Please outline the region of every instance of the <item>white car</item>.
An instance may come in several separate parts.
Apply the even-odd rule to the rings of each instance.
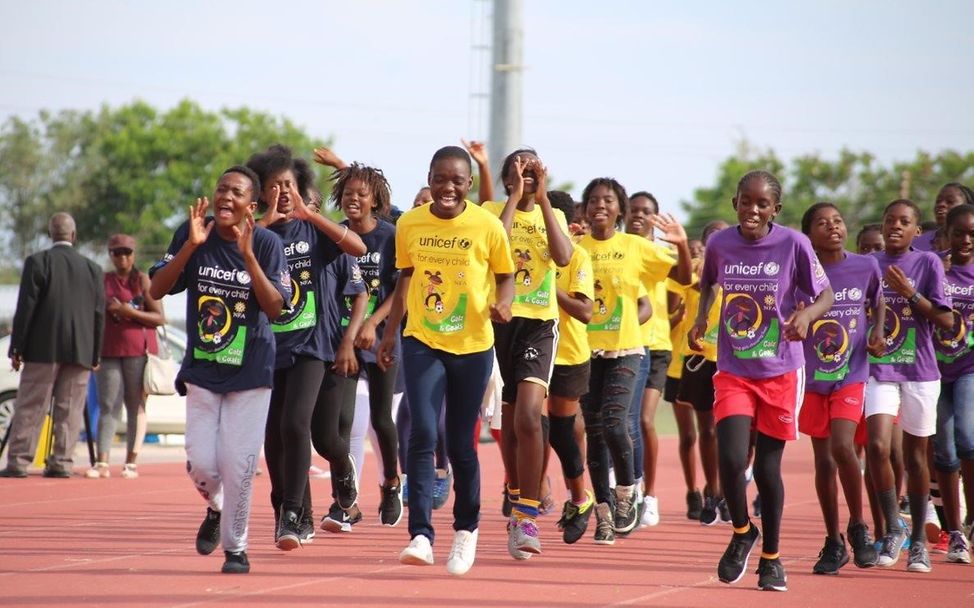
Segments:
[[[185,434],[185,397],[175,394],[170,396],[149,395],[146,403],[147,421],[147,434]],[[0,362],[0,439],[4,435],[13,415],[14,403],[19,383],[19,373],[12,370],[8,362]],[[181,362],[188,342],[185,332],[167,324],[165,331],[161,328],[156,331],[161,345],[164,337],[171,356],[178,367]],[[9,349],[10,336],[0,338],[0,357],[5,357]],[[124,425],[119,425],[119,432],[124,432]]]

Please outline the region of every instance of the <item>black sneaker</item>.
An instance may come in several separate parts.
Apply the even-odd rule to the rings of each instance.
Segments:
[[[235,552],[225,551],[225,561],[222,567],[222,573],[239,574],[249,573],[250,569],[249,561],[245,551]]]
[[[838,574],[839,569],[848,563],[849,559],[848,553],[845,544],[845,539],[840,535],[839,541],[827,536],[823,549],[819,552],[819,559],[813,567],[813,573],[818,574],[833,575]]]
[[[635,486],[632,486],[630,490],[625,490],[623,486],[616,486],[615,491],[616,504],[613,517],[614,521],[614,528],[616,533],[628,533],[633,529],[638,521],[638,508],[636,502],[637,494]]]
[[[699,491],[694,490],[686,494],[687,512],[687,519],[694,521],[699,521],[701,517],[701,513],[704,505],[704,499],[702,495]]]
[[[336,504],[338,503],[333,503],[329,509],[328,514],[321,519],[321,529],[332,533],[351,532],[353,525],[361,521],[362,517],[361,512],[356,505],[349,509],[343,509]]]
[[[865,523],[851,524],[847,531],[849,541],[853,551],[853,557],[855,565],[860,568],[868,568],[876,565],[878,558],[878,552],[869,532],[868,527]]]
[[[204,555],[208,555],[212,553],[220,543],[220,529],[221,513],[210,508],[207,508],[207,512],[205,517],[199,528],[196,539],[196,549],[199,554]]]
[[[285,509],[282,514],[278,527],[278,532],[276,540],[276,547],[285,551],[290,551],[301,546],[300,536],[301,518],[297,512],[289,509]]]
[[[315,528],[313,516],[309,515],[303,515],[299,527],[299,539],[302,545],[312,543],[315,535]]]
[[[9,467],[0,470],[0,477],[5,478],[27,478],[28,474],[26,470],[14,467]]]
[[[747,568],[748,559],[761,534],[752,522],[748,531],[742,534],[734,533],[730,542],[719,562],[717,570],[719,581],[726,583],[736,583],[741,579]]]
[[[720,517],[718,511],[718,504],[721,499],[711,496],[704,496],[702,507],[700,511],[699,520],[702,525],[708,526],[712,526],[720,522]]]
[[[726,499],[722,498],[718,500],[717,506],[718,512],[720,516],[720,521],[723,523],[732,523],[732,519],[729,510]]]
[[[759,494],[757,494],[754,499],[752,503],[753,513],[754,518],[762,518],[762,506],[761,499]]]
[[[571,499],[565,501],[563,508],[561,518],[556,522],[557,527],[563,531],[563,541],[568,544],[572,544],[578,541],[584,534],[595,506],[594,500],[591,493],[587,492],[587,499],[586,503],[580,506],[574,504]]]
[[[73,473],[69,470],[59,466],[47,466],[43,471],[42,476],[46,478],[59,478],[63,479],[72,477]]]
[[[758,582],[758,588],[765,591],[787,591],[787,580],[784,568],[780,559],[769,559],[761,558],[758,565],[757,573],[759,577]]]
[[[595,507],[595,512],[597,523],[594,538],[595,544],[604,545],[613,545],[615,541],[615,533],[613,519],[612,507],[607,503],[598,503]]]
[[[336,498],[338,505],[344,509],[348,509],[356,503],[358,490],[356,475],[355,460],[350,454],[348,457],[349,466],[348,473],[336,478],[335,485]]]
[[[393,487],[380,486],[381,498],[380,504],[378,510],[381,523],[387,526],[396,526],[401,520],[403,513],[402,488],[401,482],[397,482]]]

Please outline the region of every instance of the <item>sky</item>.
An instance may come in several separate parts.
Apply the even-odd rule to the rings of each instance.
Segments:
[[[684,216],[678,203],[692,199],[694,188],[713,184],[719,164],[744,140],[788,158],[814,152],[833,158],[842,147],[873,152],[881,162],[912,158],[917,150],[970,149],[974,136],[974,35],[974,3],[962,0],[927,1],[702,2],[523,0],[524,51],[522,144],[536,147],[556,183],[571,182],[577,199],[588,180],[600,176],[616,176],[629,191],[650,190],[665,210]],[[0,0],[0,122],[12,115],[31,118],[41,110],[90,109],[142,99],[164,110],[188,97],[208,109],[245,106],[289,117],[313,136],[330,139],[339,156],[381,167],[390,179],[394,203],[406,208],[425,179],[431,153],[462,138],[486,139],[488,110],[477,95],[489,90],[489,58],[475,47],[486,39],[491,2],[483,0],[393,0],[252,2]]]

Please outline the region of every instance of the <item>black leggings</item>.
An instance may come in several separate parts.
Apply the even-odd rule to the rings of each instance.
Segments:
[[[734,527],[741,528],[749,522],[746,489],[745,472],[747,465],[752,420],[750,416],[736,415],[722,419],[716,426],[718,453],[718,467],[721,484]],[[761,498],[763,537],[762,549],[764,553],[773,554],[779,551],[780,528],[784,497],[784,490],[781,474],[781,460],[786,442],[757,432],[753,470],[755,483]]]
[[[336,480],[352,471],[349,460],[349,438],[354,414],[356,377],[348,377],[337,374],[331,368],[333,362],[325,362],[325,370],[311,422],[311,439],[316,452],[330,462],[333,487]]]
[[[286,509],[297,511],[302,507],[310,514],[310,493],[308,475],[311,459],[310,439],[312,418],[318,395],[318,390],[325,372],[323,362],[309,357],[298,357],[290,368],[276,370],[265,431],[265,458],[271,485],[271,503],[277,513],[283,505]]]
[[[398,361],[386,371],[382,371],[376,363],[368,363],[364,365],[368,383],[371,426],[375,432],[383,468],[384,479],[392,479],[398,476],[398,438],[397,429],[391,415],[392,405],[399,365]]]

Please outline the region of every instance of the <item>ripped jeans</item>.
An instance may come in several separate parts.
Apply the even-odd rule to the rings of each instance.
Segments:
[[[592,358],[591,363],[591,373],[588,393],[581,398],[581,409],[583,414],[587,439],[587,462],[597,503],[614,504],[614,494],[609,485],[609,460],[610,456],[618,485],[628,486],[634,484],[633,461],[633,446],[628,432],[627,419],[635,381],[642,357],[637,354],[612,359]]]

